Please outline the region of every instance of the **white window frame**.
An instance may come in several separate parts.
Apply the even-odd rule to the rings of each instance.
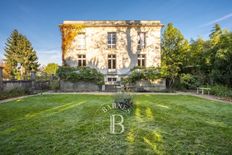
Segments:
[[[146,54],[138,54],[137,57],[137,66],[142,67],[146,67]],[[143,66],[143,62],[144,60],[144,64]]]
[[[117,58],[116,54],[109,54],[108,57],[108,69],[112,69],[113,70],[117,68],[117,59],[115,58]],[[110,64],[109,62],[110,60]]]
[[[117,40],[116,32],[108,32],[107,35],[107,44],[108,48],[116,48],[116,40],[117,42],[116,38]]]

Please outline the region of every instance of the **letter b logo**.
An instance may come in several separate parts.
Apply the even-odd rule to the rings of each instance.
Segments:
[[[124,119],[122,115],[116,114],[114,114],[110,116],[110,133],[113,134],[120,134],[124,132],[124,124],[123,126]],[[116,132],[115,129],[115,127],[116,125],[120,127],[121,127],[121,131],[120,132]],[[120,118],[120,121],[119,122],[115,122],[116,118]]]

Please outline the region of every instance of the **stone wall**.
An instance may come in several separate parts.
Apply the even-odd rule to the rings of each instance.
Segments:
[[[37,90],[48,90],[49,88],[49,81],[41,81],[25,80],[10,80],[8,81],[3,81],[2,84],[2,90],[5,91],[9,91],[15,89],[22,89],[30,91]]]
[[[48,80],[35,80],[35,72],[33,72],[32,71],[30,80],[3,80],[3,75],[2,73],[3,67],[0,67],[0,92],[3,91],[10,91],[16,89],[21,89],[31,91],[31,94],[33,91],[40,90],[48,90],[50,87],[50,81]]]
[[[66,92],[91,92],[98,91],[102,90],[99,88],[102,88],[98,85],[94,83],[90,82],[75,82],[65,81],[61,80],[60,83],[60,90]]]
[[[9,81],[3,81],[3,91],[9,91],[11,90],[20,88],[21,89],[30,90],[32,87],[32,81],[30,80],[11,80]]]
[[[37,90],[49,90],[50,89],[50,85],[51,81],[47,80],[41,80],[39,81],[34,81],[34,89]]]
[[[131,85],[131,90],[138,92],[154,92],[165,91],[166,89],[166,80],[164,79],[156,79],[158,80],[151,81],[145,80],[141,80],[136,82],[135,85]]]

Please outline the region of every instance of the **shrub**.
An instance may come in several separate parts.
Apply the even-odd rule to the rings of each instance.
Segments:
[[[115,95],[114,98],[114,102],[116,105],[116,107],[122,110],[124,110],[129,109],[133,107],[133,98],[130,94],[126,93],[119,93]]]
[[[59,90],[60,87],[59,80],[52,80],[50,83],[50,88],[51,90],[55,90],[55,91]]]
[[[37,72],[36,75],[36,77],[35,77],[37,81],[44,80],[42,81],[46,80],[50,80],[50,76],[52,76],[47,74],[48,73],[42,72]]]
[[[104,83],[104,75],[96,70],[96,69],[88,67],[71,67],[63,66],[58,69],[58,74],[61,80],[76,82],[82,81],[93,82],[99,85],[105,84]]]
[[[197,77],[191,74],[181,74],[180,79],[180,83],[182,88],[191,89],[195,89],[200,86],[200,83]]]
[[[13,89],[12,89],[8,91],[1,91],[0,94],[0,100],[6,99],[9,98],[21,96],[26,95],[28,95],[32,93],[28,90],[21,88],[15,88]]]
[[[211,90],[211,94],[222,97],[232,97],[232,89],[226,86],[220,85],[212,85],[214,86],[210,86]]]
[[[135,67],[137,68],[132,69],[131,73],[128,77],[123,79],[123,82],[126,83],[135,83],[136,81],[145,80],[153,80],[162,78],[162,76],[159,70],[159,68],[152,67],[146,68],[139,68]]]

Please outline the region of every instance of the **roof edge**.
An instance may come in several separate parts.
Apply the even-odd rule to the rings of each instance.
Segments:
[[[60,25],[73,24],[82,24],[88,27],[94,26],[95,27],[113,26],[148,26],[163,27],[163,23],[162,25],[161,22],[157,20],[82,20],[76,21],[70,20],[66,20]]]

